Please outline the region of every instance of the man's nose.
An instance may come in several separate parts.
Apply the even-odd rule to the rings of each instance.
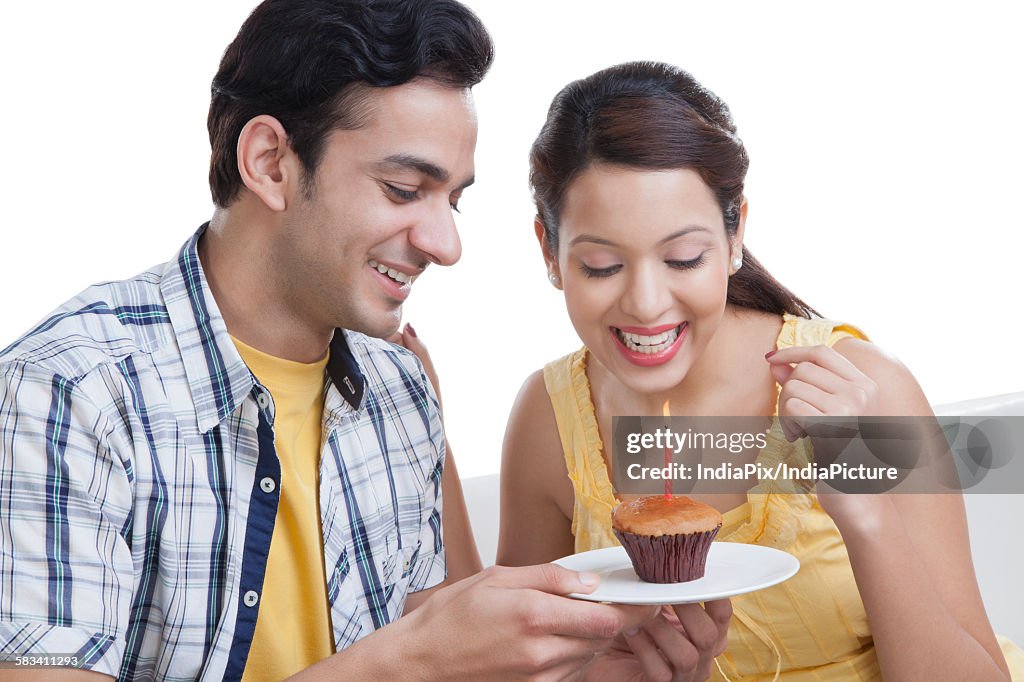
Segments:
[[[444,201],[422,218],[422,222],[411,229],[409,238],[411,245],[424,254],[433,263],[447,266],[455,264],[461,258],[461,242],[454,219],[453,210],[448,202]]]

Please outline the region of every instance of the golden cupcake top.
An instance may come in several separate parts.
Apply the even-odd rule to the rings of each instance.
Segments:
[[[612,523],[614,528],[620,531],[641,535],[656,536],[709,532],[722,525],[722,514],[712,507],[685,496],[670,496],[658,495],[643,497],[619,504],[612,512]]]

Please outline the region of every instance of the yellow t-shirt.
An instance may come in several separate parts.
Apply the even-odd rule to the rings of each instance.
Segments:
[[[255,630],[243,677],[244,681],[281,680],[306,668],[335,652],[327,593],[319,502],[319,477],[321,430],[327,357],[309,365],[271,356],[248,346],[232,337],[245,363],[263,386],[269,390],[275,404],[274,442],[281,469],[280,499],[268,559]]]

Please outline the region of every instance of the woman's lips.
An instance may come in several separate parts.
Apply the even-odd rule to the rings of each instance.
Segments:
[[[630,362],[636,365],[647,367],[663,364],[671,360],[678,352],[688,332],[688,321],[677,325],[670,324],[652,328],[626,327],[610,327],[609,331],[619,352]],[[668,346],[656,352],[644,352],[630,348],[619,334],[625,334],[646,337],[664,334],[673,330],[678,330],[676,337]],[[640,345],[634,342],[633,346]]]

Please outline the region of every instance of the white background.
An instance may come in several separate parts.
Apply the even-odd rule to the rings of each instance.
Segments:
[[[532,230],[533,211],[527,186],[527,152],[555,92],[567,82],[622,60],[657,59],[684,66],[730,104],[752,160],[746,191],[751,205],[747,244],[777,277],[824,314],[856,324],[909,365],[934,403],[1023,390],[1020,250],[1024,243],[1018,198],[1022,180],[1021,11],[1011,3],[973,3],[970,11],[874,2],[844,8],[816,3],[557,2],[471,1],[493,34],[498,54],[492,73],[475,91],[481,122],[476,184],[462,200],[463,261],[453,268],[433,270],[416,284],[405,314],[432,349],[442,380],[449,432],[463,476],[497,472],[502,431],[512,401],[525,375],[578,346],[558,293],[548,285]],[[205,124],[210,82],[222,52],[254,4],[251,0],[207,2],[18,4],[4,12],[0,56],[4,89],[0,117],[3,136],[0,346],[5,346],[61,302],[95,281],[127,277],[168,258],[212,211],[206,182],[208,147]]]

